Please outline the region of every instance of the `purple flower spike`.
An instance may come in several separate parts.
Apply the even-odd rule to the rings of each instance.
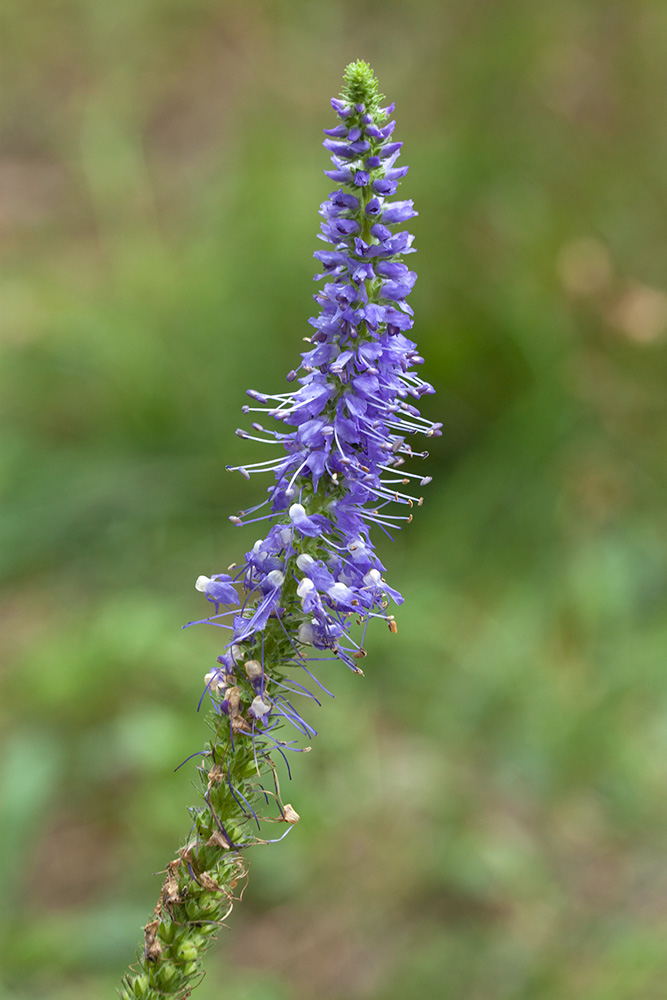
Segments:
[[[387,533],[412,520],[411,508],[423,501],[408,488],[426,482],[421,474],[402,470],[406,458],[416,457],[406,437],[414,433],[437,437],[441,427],[421,417],[414,403],[433,389],[412,370],[423,361],[408,335],[414,320],[407,300],[417,277],[402,260],[413,251],[411,234],[393,229],[416,215],[412,200],[391,200],[408,167],[395,165],[403,143],[392,139],[395,122],[386,121],[392,107],[382,110],[375,77],[364,62],[348,66],[344,94],[331,102],[339,122],[323,131],[334,169],[324,172],[339,185],[320,206],[321,236],[330,248],[314,253],[324,269],[324,284],[314,297],[319,311],[309,320],[313,330],[299,367],[289,373],[290,390],[274,394],[250,392],[256,405],[243,407],[246,413],[262,412],[277,421],[277,429],[267,429],[264,419],[243,436],[278,445],[278,457],[236,467],[246,476],[264,471],[274,475],[263,517],[272,522],[266,537],[255,542],[236,574],[246,596],[233,622],[228,650],[240,650],[239,657],[254,663],[262,659],[266,638],[292,662],[300,662],[298,651],[304,644],[330,651],[357,672],[360,653],[354,639],[353,622],[381,617],[394,632],[396,628],[387,604],[403,602],[401,594],[387,584],[370,535],[373,525]],[[252,726],[273,726],[284,707],[271,679],[281,663],[272,663],[264,678],[265,689],[248,708]],[[200,579],[197,585],[214,602],[230,603],[234,586],[228,575]],[[254,508],[233,519],[238,525],[254,519]]]
[[[233,467],[247,479],[261,471],[270,474],[267,498],[229,518],[238,527],[265,521],[263,534],[228,572],[198,577],[195,586],[215,609],[204,621],[221,630],[228,640],[205,677],[202,699],[211,700],[209,743],[196,757],[201,803],[191,810],[188,839],[168,867],[158,903],[144,930],[143,948],[134,971],[123,979],[122,1000],[163,1000],[188,996],[202,977],[201,959],[215,928],[226,920],[237,885],[245,879],[244,848],[282,839],[300,817],[292,806],[281,801],[276,765],[288,749],[299,752],[309,748],[298,744],[317,735],[295,700],[301,695],[320,703],[308,682],[329,693],[311,671],[312,662],[337,660],[358,675],[366,651],[362,645],[370,619],[382,619],[392,633],[398,631],[390,606],[402,604],[403,596],[387,582],[371,536],[379,529],[388,534],[412,520],[411,509],[423,500],[412,492],[430,479],[403,467],[406,460],[418,457],[408,442],[409,435],[440,436],[441,426],[421,417],[416,403],[433,388],[415,373],[423,360],[409,337],[414,314],[407,300],[417,276],[403,260],[414,251],[410,233],[393,229],[416,215],[410,200],[392,200],[408,167],[396,165],[402,144],[392,139],[394,127],[370,67],[361,60],[347,67],[343,94],[331,102],[338,119],[324,134],[334,169],[324,172],[337,186],[320,207],[321,239],[329,246],[314,253],[321,271],[307,349],[278,392],[249,391],[243,413],[250,416],[250,430],[238,429],[238,437],[267,445],[267,458]],[[279,822],[288,826],[278,837],[262,841],[266,808],[275,801]],[[294,679],[293,667],[303,668],[307,684]]]

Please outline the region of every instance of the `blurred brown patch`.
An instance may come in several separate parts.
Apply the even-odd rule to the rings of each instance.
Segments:
[[[116,832],[97,823],[88,822],[69,813],[55,816],[44,829],[35,850],[25,889],[25,897],[35,909],[55,911],[85,903],[100,896],[118,873],[120,865],[115,856]]]
[[[241,927],[230,948],[231,957],[238,966],[280,975],[289,985],[295,1000],[316,996],[322,998],[362,998],[374,995],[384,969],[395,946],[391,934],[384,934],[370,942],[363,934],[355,933],[352,917],[358,916],[353,908],[333,904],[326,907],[309,908],[302,905],[280,907]]]
[[[610,324],[632,341],[639,344],[650,344],[664,341],[667,330],[667,294],[661,290],[640,284],[633,284],[622,292],[611,309],[608,316]]]
[[[50,160],[5,156],[0,159],[0,236],[6,237],[14,231],[42,226],[59,216],[66,183],[66,170],[61,164]]]

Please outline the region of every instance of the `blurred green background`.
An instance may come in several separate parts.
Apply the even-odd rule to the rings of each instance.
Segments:
[[[407,595],[396,637],[379,627],[372,635],[364,680],[332,665],[324,673],[337,698],[312,715],[321,732],[311,754],[298,756],[287,795],[303,819],[284,843],[252,852],[250,887],[210,959],[199,1000],[408,1000],[443,996],[471,1000],[659,1000],[667,974],[667,553],[665,487],[667,476],[667,181],[667,4],[647,0],[295,2],[224,0],[5,0],[0,3],[0,200],[1,274],[0,453],[3,667],[0,673],[1,1000],[99,1000],[112,995],[156,900],[162,869],[187,831],[192,771],[172,769],[203,742],[203,721],[195,712],[204,674],[219,652],[218,634],[179,626],[202,611],[192,581],[239,558],[255,534],[231,528],[226,515],[257,500],[265,485],[225,473],[253,447],[234,438],[247,385],[275,391],[296,359],[311,316],[318,205],[331,189],[320,141],[347,61],[370,60],[395,111],[410,173],[401,191],[417,203],[416,335],[438,392],[425,409],[446,427],[428,462],[427,504],[394,545],[379,542],[390,581]]]

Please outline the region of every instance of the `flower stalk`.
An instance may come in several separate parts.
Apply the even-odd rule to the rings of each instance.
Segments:
[[[434,389],[412,370],[423,361],[408,334],[414,315],[406,300],[417,278],[403,260],[413,251],[411,234],[395,228],[416,215],[412,201],[393,199],[408,167],[396,165],[402,143],[392,140],[394,125],[370,67],[362,60],[347,66],[341,96],[331,101],[338,122],[324,133],[333,168],[324,172],[337,186],[320,208],[321,238],[329,247],[316,252],[324,285],[314,297],[319,308],[300,366],[286,376],[291,389],[273,395],[250,389],[243,411],[274,420],[270,429],[253,417],[252,430],[238,429],[239,437],[277,446],[278,457],[234,468],[247,478],[263,471],[274,476],[265,501],[230,518],[238,526],[268,521],[268,532],[248,551],[242,564],[195,582],[214,610],[200,621],[224,630],[226,646],[205,678],[210,737],[197,766],[201,804],[191,810],[192,826],[186,842],[169,866],[154,914],[144,929],[144,942],[135,971],[123,978],[122,998],[187,997],[202,975],[202,957],[246,882],[246,847],[281,839],[300,818],[291,805],[282,801],[275,762],[317,734],[297,706],[298,697],[317,701],[324,688],[313,672],[318,662],[338,660],[360,675],[367,624],[377,617],[397,632],[388,602],[402,603],[402,595],[387,583],[370,534],[373,525],[388,534],[412,519],[411,509],[423,501],[413,488],[430,480],[401,467],[415,455],[406,435],[439,436],[442,427],[421,417],[414,403]],[[285,827],[275,838],[262,838],[268,821]]]

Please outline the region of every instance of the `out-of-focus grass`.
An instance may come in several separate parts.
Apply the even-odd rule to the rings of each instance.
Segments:
[[[191,581],[236,560],[253,539],[228,527],[227,514],[252,501],[253,487],[224,473],[249,447],[233,437],[245,386],[279,386],[306,334],[317,205],[329,190],[319,138],[345,62],[362,55],[372,61],[396,110],[411,172],[403,190],[418,203],[417,336],[439,394],[427,406],[445,419],[446,435],[428,460],[434,483],[411,529],[382,548],[391,581],[407,595],[396,636],[373,634],[363,681],[333,668],[325,679],[337,696],[314,715],[320,733],[312,753],[296,758],[289,797],[303,818],[286,842],[254,853],[250,886],[209,966],[200,1000],[228,993],[239,999],[458,997],[474,1000],[649,1000],[664,995],[666,914],[667,724],[665,517],[666,244],[663,231],[667,12],[654,3],[511,3],[255,4],[179,1],[25,3],[0,7],[3,87],[0,229],[3,238],[0,457],[4,668],[1,676],[2,1000],[95,1000],[108,995],[137,944],[166,864],[186,830],[191,771],[171,769],[202,744],[202,723],[194,711],[204,671],[218,652],[215,635],[178,626],[202,611]]]

